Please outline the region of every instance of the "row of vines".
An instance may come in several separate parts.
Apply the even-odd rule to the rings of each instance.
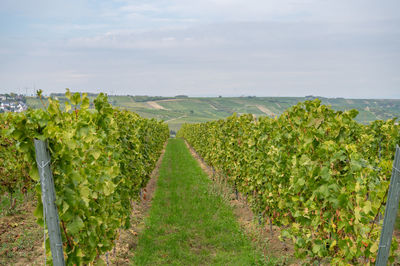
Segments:
[[[387,191],[390,180],[395,147],[400,141],[400,129],[395,120],[376,121],[368,125],[359,124],[354,119],[358,112],[354,110],[344,112],[335,110],[323,105],[317,100],[297,104],[286,111],[278,118],[261,117],[256,120],[252,115],[232,116],[227,119],[198,124],[184,124],[177,136],[184,137],[206,161],[210,165],[222,172],[226,179],[241,193],[245,194],[254,211],[281,228],[281,237],[292,239],[298,256],[320,260],[324,258],[335,264],[365,264],[374,262],[378,248],[379,238]],[[391,250],[395,250],[397,242],[393,241]]]
[[[32,184],[29,174],[29,165],[23,158],[23,154],[17,150],[15,141],[12,138],[8,137],[4,134],[0,134],[0,195],[8,194],[10,206],[6,209],[1,211],[5,213],[12,213],[16,208],[17,199],[15,196],[19,192],[27,195],[27,192],[31,190]],[[0,133],[9,127],[11,117],[7,117],[0,113]]]
[[[134,113],[113,108],[104,94],[100,94],[94,101],[92,109],[87,95],[67,92],[65,106],[61,106],[57,100],[49,98],[47,103],[43,102],[46,108],[31,110],[18,114],[1,115],[2,126],[0,162],[1,184],[3,190],[9,184],[10,189],[26,186],[25,181],[30,184],[37,193],[38,207],[35,211],[39,224],[43,225],[43,208],[41,200],[41,192],[33,142],[34,139],[47,140],[51,156],[51,165],[54,181],[65,256],[67,265],[82,265],[98,260],[100,256],[113,248],[118,237],[118,228],[126,228],[130,226],[131,203],[138,198],[139,192],[146,184],[169,134],[167,125],[152,119],[144,119]],[[48,239],[46,245],[49,259],[50,249]]]

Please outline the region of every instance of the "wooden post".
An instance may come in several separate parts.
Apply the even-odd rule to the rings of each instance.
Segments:
[[[55,203],[56,198],[53,178],[51,168],[51,159],[50,154],[47,148],[47,142],[35,139],[34,142],[36,155],[36,159],[38,167],[40,179],[41,186],[43,207],[45,216],[45,221],[47,225],[50,244],[53,261],[53,265],[58,266],[63,266],[65,265],[60,226],[59,218],[56,204]]]
[[[383,266],[387,265],[387,263],[390,251],[393,232],[398,209],[399,202],[400,196],[400,149],[397,145],[395,156],[393,163],[392,175],[391,178],[386,205],[384,217],[384,221],[380,239],[379,247],[375,266]]]

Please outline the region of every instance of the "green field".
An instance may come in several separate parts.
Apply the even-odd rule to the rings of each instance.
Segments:
[[[161,120],[167,121],[171,130],[177,131],[183,123],[188,123],[203,122],[227,117],[235,113],[239,114],[250,113],[256,116],[272,115],[280,115],[283,111],[299,102],[315,98],[313,97],[206,97],[201,98],[163,97],[129,96],[110,96],[110,102],[116,106],[133,111],[146,118],[155,118]],[[366,123],[379,119],[387,119],[395,117],[400,117],[400,99],[355,99],[333,98],[325,98],[319,97],[323,104],[330,105],[337,110],[343,110],[356,109],[360,112],[357,118],[357,122]],[[40,108],[42,105],[38,99],[34,97],[27,97],[27,105],[33,108]],[[64,101],[65,97],[58,97],[60,101]],[[95,96],[88,96],[92,100]]]

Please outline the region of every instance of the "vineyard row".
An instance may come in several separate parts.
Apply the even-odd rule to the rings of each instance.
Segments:
[[[286,111],[278,118],[261,117],[257,119],[250,115],[232,116],[227,119],[198,124],[184,124],[177,136],[184,137],[204,159],[211,166],[222,173],[229,182],[240,192],[245,194],[254,211],[281,228],[281,237],[293,239],[297,256],[328,260],[333,264],[365,264],[374,262],[379,242],[379,238],[386,197],[391,176],[392,164],[396,144],[400,143],[400,128],[395,119],[384,121],[376,121],[368,125],[359,124],[354,119],[357,114],[356,110],[342,112],[323,105],[317,100],[297,104]],[[396,249],[394,240],[392,250]]]
[[[45,109],[29,110],[19,114],[4,114],[0,116],[1,133],[0,138],[0,190],[5,190],[12,194],[15,190],[32,188],[36,191],[38,203],[35,211],[39,224],[43,225],[43,209],[37,164],[35,158],[34,139],[46,140],[51,154],[51,168],[53,173],[56,196],[56,203],[59,213],[64,253],[67,265],[82,265],[98,260],[100,256],[113,248],[118,237],[118,229],[130,227],[131,202],[137,199],[139,192],[146,184],[169,134],[168,125],[153,119],[144,119],[134,113],[113,108],[105,95],[101,94],[94,100],[94,109],[89,109],[90,103],[86,94],[71,94],[68,90],[66,96],[68,100],[62,108],[57,100],[49,98]],[[50,260],[49,240],[46,241],[46,249]]]

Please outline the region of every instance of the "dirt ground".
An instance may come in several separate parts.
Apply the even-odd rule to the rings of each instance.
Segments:
[[[257,108],[262,112],[268,115],[269,116],[274,117],[276,116],[271,110],[264,106],[260,105],[256,105]]]
[[[162,106],[155,101],[148,101],[147,103],[151,108],[159,110],[168,110]]]
[[[44,261],[43,234],[43,228],[36,223],[36,219],[33,214],[36,207],[33,199],[25,203],[18,206],[15,214],[8,216],[4,216],[0,218],[0,265],[42,265]]]

